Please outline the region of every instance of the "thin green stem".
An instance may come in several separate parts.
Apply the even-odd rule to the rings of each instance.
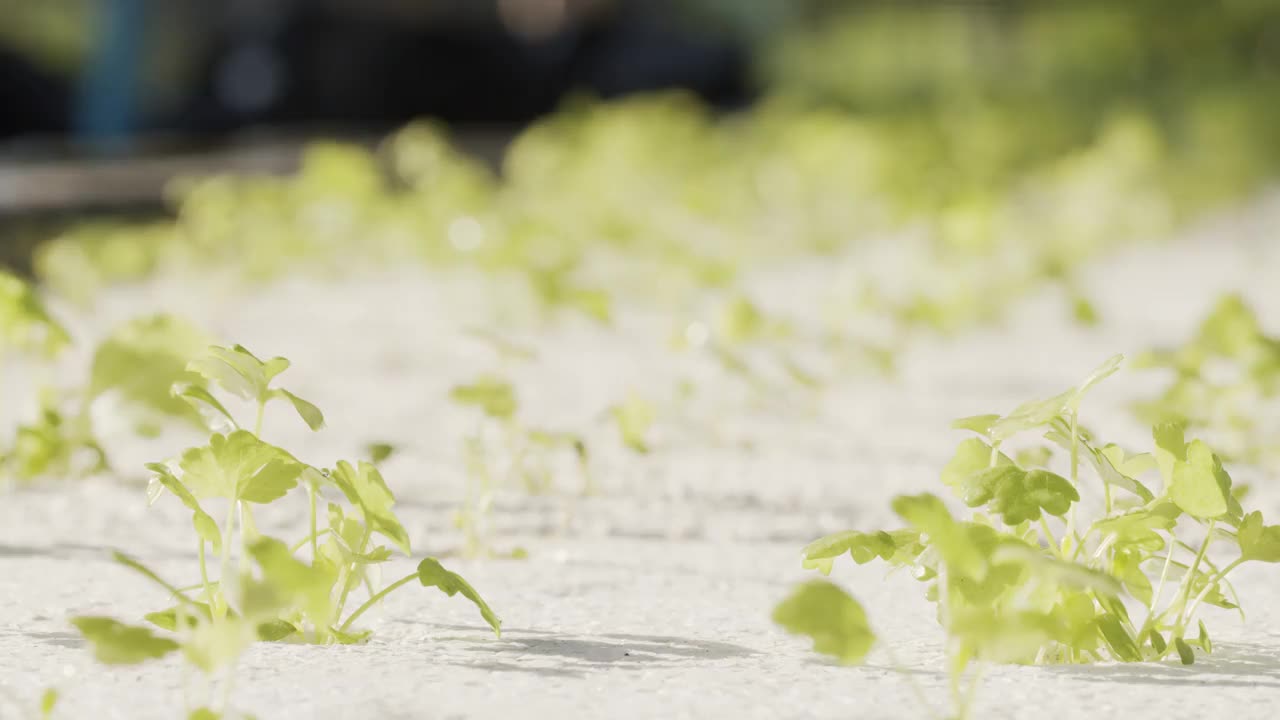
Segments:
[[[335,617],[340,617],[352,587],[350,580],[350,575],[353,564],[349,564],[344,565],[340,574],[341,590],[339,600],[336,606]],[[372,528],[368,523],[366,517],[365,529],[360,543],[354,551],[358,554],[364,554],[367,546],[372,534]]]
[[[1167,581],[1168,575],[1172,565],[1174,542],[1169,542],[1166,551],[1166,559],[1148,609],[1147,616],[1141,629],[1137,635],[1141,637],[1155,626],[1158,616],[1156,610],[1163,593],[1163,589]]]
[[[1226,577],[1229,572],[1244,562],[1245,558],[1242,557],[1229,564],[1212,576],[1205,586],[1185,610],[1184,614],[1179,617],[1178,623],[1179,627],[1184,627],[1191,619],[1194,615],[1195,610],[1213,588]]]
[[[260,438],[262,433],[266,403],[267,402],[261,400],[258,403],[254,428],[254,435]]]
[[[342,624],[339,628],[339,632],[345,632],[363,613],[376,604],[393,591],[418,578],[417,572],[408,575],[387,586],[377,593],[372,596],[363,604],[354,611]]]
[[[312,561],[313,567],[318,556],[317,537],[317,490],[313,484],[308,483],[308,490],[310,510],[310,516],[309,535]]]
[[[1184,612],[1190,599],[1191,588],[1201,563],[1203,561],[1212,538],[1212,534],[1217,520],[1211,519],[1208,524],[1206,535],[1193,562],[1185,575],[1178,593],[1183,597],[1177,607],[1177,620],[1174,625],[1172,637],[1178,639],[1183,628],[1183,620]],[[1170,646],[1163,655],[1168,653],[1173,646],[1170,642]],[[1206,587],[1212,587],[1211,583]]]
[[[225,590],[227,581],[230,571],[230,557],[232,540],[235,522],[235,513],[238,502],[234,497],[229,500],[227,515],[223,527],[223,533],[220,557],[220,577],[219,582],[223,597],[222,602],[211,608],[216,618],[220,619],[225,616],[227,601]]]
[[[204,591],[204,600],[207,604],[211,604],[212,594],[212,588],[209,580],[206,557],[205,542],[201,537],[198,542],[199,551],[198,552],[201,576],[201,585]]]
[[[1063,558],[1063,551],[1059,546],[1055,537],[1047,521],[1047,518],[1042,514],[1039,520],[1039,524],[1042,532],[1043,532],[1048,546],[1060,560]]]
[[[1077,411],[1073,410],[1070,417],[1071,446],[1070,459],[1070,480],[1074,488],[1079,489],[1078,473],[1079,469],[1079,438],[1078,415]],[[1075,533],[1077,509],[1076,504],[1072,503],[1063,540],[1064,545]],[[1077,543],[1078,547],[1083,543]]]
[[[332,532],[329,528],[319,530],[315,533],[295,543],[290,549],[290,553],[295,553],[310,544],[313,550],[313,558],[318,556],[316,553],[316,541],[321,537]]]

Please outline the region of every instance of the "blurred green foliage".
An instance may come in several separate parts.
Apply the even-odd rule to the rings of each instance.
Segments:
[[[733,292],[737,280],[752,269],[804,254],[900,253],[903,272],[884,273],[869,265],[834,315],[870,311],[913,325],[949,331],[998,316],[1013,298],[1047,283],[1063,283],[1082,322],[1098,320],[1071,277],[1080,263],[1121,242],[1166,236],[1184,222],[1265,182],[1280,164],[1279,6],[1262,2],[1140,3],[798,3],[787,12],[790,30],[760,51],[767,92],[752,110],[720,117],[679,92],[603,103],[578,98],[514,138],[497,173],[455,149],[440,126],[416,122],[372,151],[353,145],[321,142],[308,149],[296,177],[222,176],[175,183],[173,223],[85,226],[44,247],[35,262],[38,274],[58,290],[87,299],[95,286],[171,268],[225,266],[258,280],[301,270],[331,274],[409,261],[482,270],[504,289],[516,278],[533,305],[578,312],[608,323],[614,296],[685,311],[702,292]]]

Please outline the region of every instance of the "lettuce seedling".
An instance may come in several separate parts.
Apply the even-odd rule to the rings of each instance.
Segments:
[[[549,459],[550,452],[571,451],[583,476],[583,493],[593,492],[589,467],[590,459],[585,440],[577,434],[529,427],[520,421],[518,397],[513,386],[497,375],[485,374],[471,383],[454,386],[450,392],[450,400],[458,405],[477,409],[481,413],[476,429],[464,439],[463,456],[469,483],[464,506],[455,514],[455,523],[465,534],[465,554],[472,556],[489,554],[488,533],[489,514],[498,483],[511,484],[518,482],[530,493],[545,493],[552,490],[553,482]],[[500,444],[489,441],[487,430],[496,430],[501,436]]]
[[[87,414],[67,409],[69,405],[67,395],[52,388],[42,388],[39,397],[39,407],[34,419],[18,424],[9,451],[0,457],[0,472],[8,479],[29,482],[44,478],[58,478],[81,477],[105,471],[108,467],[107,455],[93,433]]]
[[[609,408],[610,417],[614,420],[622,443],[631,450],[640,454],[647,454],[650,450],[648,437],[656,418],[655,410],[652,404],[638,393],[632,392],[621,402]]]
[[[47,359],[56,356],[71,342],[67,331],[50,314],[31,285],[20,278],[6,271],[0,271],[0,357],[16,354],[31,355]]]
[[[370,632],[354,627],[354,622],[391,592],[412,582],[470,600],[496,634],[501,621],[472,587],[433,558],[424,559],[412,573],[378,590],[371,568],[392,559],[392,550],[374,540],[381,538],[406,555],[410,553],[409,535],[394,512],[395,498],[374,464],[339,462],[331,470],[314,467],[260,438],[264,410],[271,399],[284,399],[313,431],[324,424],[322,412],[313,404],[270,383],[290,365],[283,357],[262,361],[242,347],[211,347],[207,356],[188,364],[202,381],[174,385],[174,393],[230,432],[213,432],[205,445],[189,448],[173,461],[147,464],[154,477],[147,491],[152,502],[167,490],[191,511],[198,553],[199,583],[179,589],[133,558],[117,553],[114,559],[164,589],[177,604],[145,617],[168,635],[103,617],[79,617],[72,620],[102,662],[129,665],[177,652],[207,675],[223,672],[228,693],[237,657],[253,642],[284,640],[324,644],[362,642]],[[308,494],[308,535],[292,545],[259,532],[253,520],[252,506],[282,503],[300,484]],[[254,431],[244,429],[212,391],[226,392],[255,402]],[[216,712],[207,701],[192,711],[192,717],[224,717],[231,706],[226,698]],[[357,609],[346,611],[353,592],[363,586],[368,597]],[[225,503],[226,517],[220,524],[206,508],[208,502]],[[318,509],[326,491],[338,497],[325,502],[327,527],[319,528]],[[210,548],[220,558],[216,577],[206,556]]]
[[[203,426],[200,416],[188,403],[170,394],[172,384],[200,382],[200,376],[185,369],[190,360],[201,355],[210,341],[197,327],[173,315],[160,314],[133,319],[113,330],[94,351],[88,383],[83,387],[59,391],[47,388],[42,391],[37,419],[19,426],[8,462],[8,473],[22,481],[44,476],[78,476],[110,470],[110,462],[94,428],[91,405],[108,395],[119,401],[117,406],[132,417],[134,428],[140,435],[155,437],[169,420]]]
[[[1174,377],[1158,396],[1138,403],[1134,411],[1148,423],[1177,422],[1192,430],[1209,433],[1227,458],[1254,463],[1273,463],[1279,460],[1270,437],[1275,427],[1261,425],[1257,419],[1269,414],[1258,410],[1280,399],[1280,338],[1265,335],[1255,314],[1237,294],[1221,297],[1190,340],[1178,348],[1151,350],[1138,357],[1135,363],[1138,367],[1171,371]]]
[[[174,383],[187,385],[200,382],[200,376],[187,368],[191,361],[204,355],[212,340],[204,331],[180,317],[168,314],[157,314],[134,319],[115,329],[94,351],[85,403],[91,403],[108,394],[118,396],[126,409],[136,412],[135,424],[140,434],[154,436],[166,421],[174,420],[204,427],[201,416],[187,401],[170,393]]]
[[[84,421],[65,411],[63,393],[44,386],[39,392],[39,406],[35,419],[19,424],[9,448],[0,448],[0,473],[6,485],[13,480],[29,481],[42,476],[96,471],[104,457],[101,450],[86,429]],[[31,285],[11,273],[0,271],[0,363],[7,365],[11,357],[26,356],[37,361],[50,361],[70,344],[69,334],[49,313]],[[84,450],[92,457],[88,463],[76,462]]]
[[[956,700],[968,708],[959,690],[966,670],[975,661],[1006,663],[1074,663],[1108,660],[1132,662],[1161,660],[1176,654],[1183,663],[1194,663],[1196,648],[1207,653],[1213,648],[1207,628],[1195,616],[1202,604],[1235,610],[1239,605],[1227,575],[1245,561],[1280,562],[1280,526],[1267,526],[1260,512],[1245,512],[1232,491],[1232,480],[1218,456],[1201,440],[1187,440],[1180,424],[1158,424],[1153,430],[1153,451],[1136,455],[1112,444],[1103,444],[1080,423],[1079,412],[1086,393],[1120,367],[1120,356],[1108,360],[1079,385],[1047,399],[1026,403],[1005,414],[971,416],[954,423],[977,436],[963,441],[941,473],[941,481],[972,513],[957,517],[936,495],[898,496],[892,507],[905,526],[889,531],[839,533],[816,540],[803,550],[803,566],[829,574],[836,558],[847,554],[858,564],[876,561],[911,570],[938,608],[938,618],[948,636],[948,653]],[[818,605],[801,621],[791,617],[786,626],[812,636],[829,631],[839,636],[848,615],[825,615]],[[1079,500],[1085,491],[1102,495],[1101,514],[1086,520]],[[1219,568],[1207,553],[1213,544],[1235,547],[1237,559]],[[1003,451],[1009,440],[1037,435],[1041,444],[1011,456]],[[1054,447],[1067,451],[1064,473],[1051,466]],[[1154,491],[1145,478],[1154,474],[1161,483]]]

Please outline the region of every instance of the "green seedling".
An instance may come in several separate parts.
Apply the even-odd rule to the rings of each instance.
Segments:
[[[519,403],[515,390],[509,382],[496,375],[481,375],[473,383],[454,386],[450,392],[451,402],[481,411],[476,429],[464,439],[464,461],[469,481],[466,501],[455,517],[455,523],[465,534],[464,552],[469,556],[492,554],[488,542],[489,517],[495,492],[500,485],[521,484],[529,493],[540,494],[550,492],[555,484],[549,464],[551,454],[567,450],[573,453],[582,474],[584,493],[593,492],[587,447],[582,437],[572,433],[543,430],[526,426],[518,417]],[[502,439],[497,443],[489,439],[486,430],[495,430]]]
[[[371,463],[378,465],[387,460],[397,452],[396,446],[385,442],[368,443],[365,447],[365,451]]]
[[[51,388],[42,387],[39,392],[37,413],[34,419],[19,424],[8,448],[0,448],[0,478],[6,486],[15,481],[27,482],[40,477],[67,474],[78,468],[90,473],[98,467],[96,463],[77,463],[76,457],[82,449],[101,458],[101,450],[85,432],[84,421],[66,412],[63,394]],[[24,357],[37,362],[50,362],[70,344],[70,337],[66,331],[49,313],[31,285],[8,272],[0,271],[0,362],[4,368],[13,358]],[[42,383],[35,381],[30,386],[39,387]]]
[[[1084,382],[1046,400],[1025,403],[1009,413],[973,416],[954,423],[976,436],[963,441],[940,475],[943,483],[972,513],[958,518],[936,495],[899,496],[892,504],[905,526],[891,531],[850,531],[818,539],[803,550],[803,566],[829,574],[835,559],[847,554],[858,564],[880,560],[892,567],[907,568],[924,584],[946,634],[954,701],[962,718],[970,712],[974,684],[963,692],[965,673],[975,661],[1003,663],[1078,663],[1105,660],[1128,662],[1157,661],[1176,656],[1186,665],[1213,648],[1208,631],[1196,612],[1205,605],[1237,610],[1239,602],[1227,576],[1242,562],[1280,562],[1280,525],[1266,525],[1260,512],[1245,512],[1232,492],[1232,481],[1217,455],[1201,440],[1187,441],[1179,424],[1156,425],[1152,453],[1136,454],[1100,441],[1079,422],[1080,405],[1091,388],[1120,368],[1119,355],[1101,366]],[[848,613],[828,615],[843,604],[830,599],[803,617],[784,612],[787,628],[816,638],[822,633],[845,637]],[[1101,514],[1086,520],[1080,500],[1084,492],[1101,496]],[[1238,558],[1220,567],[1209,557],[1210,545],[1236,549]],[[1037,444],[1011,456],[1003,450],[1009,441],[1035,435]],[[1050,466],[1054,448],[1066,452],[1062,474]],[[846,645],[828,638],[824,646],[839,649]],[[1161,481],[1157,491],[1150,488],[1149,474]]]
[[[169,393],[172,384],[200,381],[200,376],[186,369],[188,361],[203,354],[209,339],[198,328],[175,316],[161,314],[134,319],[115,329],[95,350],[86,387],[62,391],[46,388],[41,392],[39,413],[33,421],[19,425],[8,463],[7,474],[25,482],[41,477],[74,477],[110,470],[110,462],[93,426],[91,405],[108,395],[119,401],[117,407],[130,416],[139,435],[156,437],[170,420],[203,427],[200,415],[187,403]]]
[[[638,393],[632,392],[620,403],[610,408],[609,413],[616,426],[623,445],[638,454],[647,454],[650,450],[648,439],[656,418],[656,412],[652,404]]]
[[[9,272],[0,271],[0,357],[21,354],[48,359],[56,356],[71,342],[67,332],[50,314],[32,286]]]
[[[785,379],[784,383],[809,390],[819,390],[823,382],[794,357],[789,348],[804,340],[833,349],[839,345],[828,338],[802,337],[791,322],[767,315],[753,302],[741,295],[733,295],[717,308],[711,322],[694,321],[686,324],[673,338],[672,344],[676,349],[703,349],[730,375],[741,379],[761,397],[775,396],[777,380],[771,381],[756,361],[763,360],[774,367]]]
[[[15,432],[13,443],[7,454],[0,459],[0,471],[7,478],[23,482],[31,482],[43,478],[66,478],[83,477],[108,470],[107,455],[93,433],[87,414],[67,410],[68,403],[61,393],[52,388],[44,388],[40,394],[38,413],[33,420],[19,424]]]
[[[187,368],[191,361],[204,355],[211,342],[209,336],[193,324],[175,315],[157,314],[132,320],[115,329],[95,350],[85,401],[91,403],[106,395],[114,395],[120,399],[125,410],[134,413],[134,425],[143,436],[156,436],[166,422],[177,421],[204,428],[202,417],[187,401],[170,393],[174,384],[189,385],[200,382],[200,375]],[[226,431],[226,425],[219,425],[219,429]]]
[[[548,307],[574,310],[606,326],[612,321],[612,301],[608,293],[599,289],[583,287],[570,280],[572,266],[560,266],[552,269],[539,269],[531,267],[526,270],[531,285],[537,297]]]
[[[1139,367],[1171,371],[1174,377],[1159,396],[1136,404],[1135,410],[1140,418],[1150,423],[1177,422],[1192,430],[1208,433],[1224,449],[1226,457],[1253,463],[1274,463],[1280,459],[1270,435],[1276,428],[1261,426],[1255,418],[1266,414],[1259,411],[1259,405],[1274,403],[1280,396],[1280,338],[1265,335],[1254,313],[1238,295],[1228,295],[1221,298],[1191,339],[1181,347],[1148,351],[1134,362]]]
[[[177,653],[207,676],[223,673],[224,696],[218,704],[207,697],[189,704],[192,717],[223,718],[235,715],[230,700],[237,657],[254,641],[283,641],[321,644],[362,642],[371,634],[354,623],[390,593],[413,582],[470,600],[496,634],[501,622],[472,586],[432,558],[423,559],[414,572],[377,590],[373,568],[392,559],[393,549],[410,554],[409,535],[394,512],[395,498],[374,464],[339,461],[331,470],[312,466],[258,437],[268,401],[283,398],[313,431],[323,425],[323,415],[315,405],[270,383],[290,365],[283,357],[262,361],[242,347],[215,347],[188,366],[203,381],[173,386],[174,396],[202,409],[202,414],[234,429],[227,433],[213,432],[205,445],[187,449],[175,460],[147,465],[154,476],[147,492],[152,503],[167,491],[191,511],[197,549],[199,583],[178,587],[135,559],[117,552],[115,560],[163,589],[176,604],[145,616],[161,632],[103,617],[79,617],[72,620],[102,663],[133,664]],[[300,486],[308,498],[308,534],[292,545],[259,532],[253,519],[252,507],[281,504]],[[214,391],[254,401],[254,431],[244,429]],[[206,506],[224,504],[225,517],[220,524]],[[367,599],[351,610],[353,594],[362,589]],[[324,502],[326,527],[319,527],[319,506]],[[207,554],[211,551],[218,559],[216,574]]]

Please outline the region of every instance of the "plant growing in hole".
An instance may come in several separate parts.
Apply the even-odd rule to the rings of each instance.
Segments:
[[[1096,370],[1084,383],[1045,400],[1025,403],[1006,415],[965,417],[954,425],[978,435],[962,442],[940,478],[972,512],[958,519],[935,494],[896,497],[892,507],[906,525],[890,531],[845,532],[818,539],[803,550],[803,566],[829,574],[835,559],[847,553],[859,565],[879,559],[896,568],[909,568],[938,608],[938,618],[946,633],[953,697],[960,718],[970,713],[977,671],[969,672],[975,660],[1004,663],[1081,663],[1101,660],[1158,661],[1175,655],[1185,664],[1194,663],[1196,650],[1211,652],[1210,633],[1196,613],[1204,604],[1234,610],[1239,605],[1227,576],[1244,561],[1280,562],[1280,525],[1265,525],[1260,512],[1245,513],[1231,491],[1231,479],[1218,458],[1201,440],[1186,441],[1181,426],[1166,423],[1153,428],[1153,453],[1134,455],[1112,444],[1101,444],[1078,420],[1085,393],[1120,367],[1119,355]],[[809,585],[781,607],[776,619],[790,630],[816,638],[819,649],[851,662],[860,659],[867,641],[850,620],[850,604],[820,585]],[[1035,434],[1038,443],[1011,458],[1004,450],[1012,438]],[[1089,518],[1080,503],[1082,493],[1100,494],[1101,513]],[[1067,453],[1065,476],[1046,467],[1055,447]],[[1234,560],[1221,565],[1210,556],[1211,545],[1238,552]],[[1141,478],[1156,473],[1162,482],[1157,494]]]
[[[583,478],[582,493],[588,494],[594,491],[590,471],[588,449],[582,437],[572,433],[531,428],[518,419],[518,398],[510,382],[496,375],[486,374],[469,384],[457,385],[450,390],[450,398],[454,403],[480,410],[476,428],[464,440],[464,461],[469,482],[464,506],[456,513],[455,522],[465,535],[464,553],[469,556],[489,555],[489,520],[495,491],[499,486],[519,483],[530,493],[539,494],[551,491],[554,485],[550,456],[557,452],[571,451]],[[495,441],[492,437],[495,433],[500,439]]]
[[[108,664],[133,664],[177,652],[207,676],[224,673],[222,700],[216,704],[206,695],[191,713],[200,718],[230,717],[234,712],[230,702],[236,660],[248,645],[259,640],[325,644],[362,642],[370,635],[354,623],[392,591],[414,582],[471,600],[496,634],[501,622],[466,580],[444,568],[434,557],[422,560],[415,571],[377,590],[374,569],[391,559],[393,550],[377,542],[376,537],[409,555],[409,537],[394,511],[395,498],[373,464],[339,461],[333,469],[318,469],[260,438],[265,409],[272,400],[284,399],[313,431],[323,426],[325,417],[315,405],[272,383],[290,364],[282,357],[262,361],[241,346],[215,347],[188,366],[201,381],[173,386],[174,396],[188,402],[224,432],[214,431],[206,445],[186,449],[177,460],[147,465],[155,475],[147,493],[153,502],[167,490],[191,511],[197,549],[199,582],[180,588],[130,556],[116,553],[114,559],[164,589],[176,605],[145,616],[166,634],[99,616],[76,617],[72,622],[90,642],[98,659]],[[259,533],[253,518],[253,507],[279,503],[301,484],[308,497],[308,534],[293,544]],[[252,429],[245,429],[213,390],[251,402],[254,411]],[[225,503],[225,517],[220,525],[204,507],[208,501]],[[363,587],[368,597],[352,610],[353,593]],[[321,500],[325,508],[325,528],[318,527]],[[210,550],[216,558],[216,576],[209,555]]]
[[[1226,457],[1253,463],[1273,464],[1280,460],[1272,437],[1277,429],[1280,391],[1280,338],[1265,335],[1255,314],[1238,295],[1226,295],[1220,299],[1189,341],[1177,348],[1151,350],[1137,357],[1134,366],[1172,371],[1173,379],[1158,396],[1136,404],[1135,413],[1148,423],[1179,422],[1191,429],[1207,433]]]
[[[25,482],[44,477],[77,477],[110,470],[111,463],[93,420],[92,407],[100,401],[109,401],[114,415],[127,417],[138,434],[155,438],[166,425],[177,422],[203,428],[201,417],[189,404],[169,393],[173,383],[199,380],[198,375],[185,369],[189,361],[203,354],[209,343],[208,336],[192,324],[176,316],[159,314],[133,319],[114,329],[94,351],[88,383],[83,387],[71,389],[42,388],[39,411],[35,419],[19,425],[7,469],[9,475]]]
[[[67,473],[83,464],[91,470],[95,462],[82,463],[77,461],[78,451],[87,446],[101,456],[101,449],[85,441],[82,423],[68,417],[64,410],[65,394],[38,380],[26,384],[38,389],[36,418],[17,423],[14,435],[6,448],[0,449],[0,477],[6,486],[15,481],[30,481],[42,476]],[[34,370],[39,373],[43,363],[52,362],[70,343],[69,334],[50,314],[31,285],[11,273],[0,271],[0,366],[6,369],[16,357],[35,364]],[[8,402],[8,407],[16,407],[18,403]]]

